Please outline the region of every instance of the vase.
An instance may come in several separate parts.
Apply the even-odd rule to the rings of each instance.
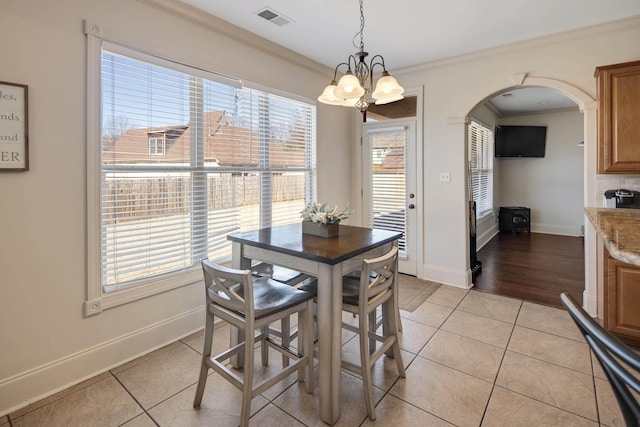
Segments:
[[[339,232],[339,224],[324,224],[311,222],[307,221],[302,221],[302,233],[305,234],[312,235],[320,237],[330,238],[338,236]]]

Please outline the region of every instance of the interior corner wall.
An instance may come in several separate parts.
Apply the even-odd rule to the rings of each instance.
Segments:
[[[495,158],[500,170],[500,177],[497,194],[500,206],[523,206],[531,209],[531,231],[540,233],[581,236],[584,223],[584,147],[577,144],[584,140],[583,130],[584,124],[583,114],[576,109],[575,111],[555,112],[524,115],[499,119],[499,124],[504,125],[537,126],[547,126],[545,154],[544,158]]]
[[[207,17],[200,13],[192,18],[181,18],[182,10],[170,13],[151,5],[151,0],[67,0],[63,1],[21,0],[3,0],[0,4],[0,56],[2,60],[0,80],[29,85],[29,144],[30,170],[26,172],[3,172],[0,176],[0,221],[2,225],[0,251],[0,416],[45,396],[200,329],[204,324],[204,290],[200,282],[114,308],[88,318],[82,316],[87,287],[86,155],[87,41],[83,31],[84,19],[163,53],[164,57],[314,100],[330,78],[332,70],[277,46],[263,49],[264,41],[249,42],[247,34],[226,34],[215,24],[207,26]],[[318,195],[325,200],[340,203],[350,200],[351,121],[346,109],[318,108]],[[171,2],[176,8],[187,9],[181,2]]]
[[[328,105],[317,103],[318,120],[317,137],[317,166],[318,170],[317,197],[317,202],[323,202],[342,207],[348,204],[352,207],[356,206],[358,194],[354,194],[352,189],[361,178],[352,174],[357,168],[352,167],[352,163],[356,161],[355,147],[359,147],[353,135],[353,114],[355,109]],[[353,219],[354,215],[345,223],[353,225]],[[322,85],[317,87],[323,89]]]

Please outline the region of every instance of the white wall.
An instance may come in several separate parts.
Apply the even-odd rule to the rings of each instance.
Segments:
[[[84,19],[144,44],[172,59],[313,99],[318,96],[332,74],[331,70],[264,41],[254,40],[255,48],[243,42],[253,38],[238,30],[231,38],[220,33],[230,26],[181,7],[190,15],[189,21],[136,0],[5,0],[0,3],[0,57],[2,61],[0,80],[29,85],[30,168],[29,172],[0,174],[0,409],[0,415],[50,393],[201,328],[204,323],[204,296],[202,284],[197,283],[106,311],[89,318],[83,318],[83,302],[86,297],[86,38],[83,31]],[[349,201],[351,115],[345,109],[320,106],[318,110],[318,199],[342,205]]]
[[[577,145],[584,138],[583,133],[584,118],[581,112],[571,111],[522,115],[500,119],[498,124],[513,125],[547,126],[546,149],[545,158],[495,158],[500,170],[500,177],[496,193],[498,206],[524,206],[531,208],[531,232],[580,236],[584,222],[584,180],[583,176],[584,162],[584,148]]]

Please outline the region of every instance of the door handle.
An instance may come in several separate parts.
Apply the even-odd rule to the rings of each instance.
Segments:
[[[413,204],[409,204],[408,207],[410,209],[414,209],[415,207],[415,205]]]

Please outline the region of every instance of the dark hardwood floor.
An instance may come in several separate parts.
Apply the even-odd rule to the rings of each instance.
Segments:
[[[475,289],[492,293],[556,307],[563,308],[560,298],[560,293],[567,292],[581,304],[584,290],[584,240],[580,237],[563,236],[537,233],[523,233],[513,234],[501,232],[478,251],[478,259],[482,264],[482,270],[474,281]]]

